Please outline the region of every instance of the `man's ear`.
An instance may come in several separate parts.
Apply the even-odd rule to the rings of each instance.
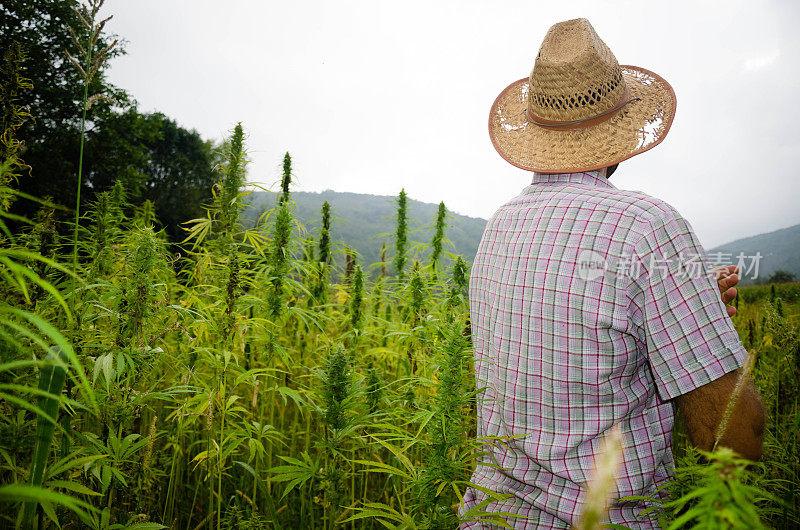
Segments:
[[[606,168],[606,178],[609,178],[616,170],[619,164],[615,164]]]

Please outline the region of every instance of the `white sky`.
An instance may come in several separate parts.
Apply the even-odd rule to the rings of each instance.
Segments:
[[[548,26],[575,17],[587,17],[621,63],[642,66],[661,75],[674,86],[678,101],[676,118],[667,139],[654,149],[623,163],[611,180],[619,188],[640,190],[668,201],[688,218],[706,248],[743,237],[800,223],[798,166],[800,161],[800,2],[747,0],[650,2],[646,1],[380,1],[108,0],[103,12],[115,15],[107,27],[127,40],[127,55],[111,63],[110,81],[134,94],[142,111],[160,111],[207,138],[220,139],[240,120],[245,128],[250,156],[249,180],[276,187],[284,151],[292,153],[298,191],[341,191],[395,195],[404,187],[411,198],[427,202],[444,200],[450,210],[485,219],[530,182],[531,174],[508,165],[493,149],[487,131],[489,108],[500,91],[513,81],[528,75]]]

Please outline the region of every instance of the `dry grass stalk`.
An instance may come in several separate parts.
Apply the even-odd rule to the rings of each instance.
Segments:
[[[719,442],[725,434],[731,417],[736,404],[743,391],[746,384],[749,379],[755,363],[755,350],[748,351],[748,356],[729,400],[720,422],[715,433],[715,442],[712,451],[716,449]]]
[[[584,509],[575,530],[592,530],[600,528],[607,516],[609,507],[613,501],[612,496],[616,490],[616,473],[622,461],[623,446],[621,428],[617,424],[608,434],[605,438],[601,452],[596,462],[596,470],[588,485],[586,492]]]

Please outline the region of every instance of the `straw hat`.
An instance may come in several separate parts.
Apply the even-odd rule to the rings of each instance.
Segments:
[[[643,68],[619,64],[613,54],[597,34],[587,19],[581,18],[558,23],[550,28],[542,44],[530,76],[510,84],[497,98],[492,106],[489,121],[489,130],[492,143],[503,158],[519,168],[545,173],[579,172],[603,168],[620,162],[650,149],[662,141],[668,132],[674,117],[677,102],[672,87],[658,75]]]

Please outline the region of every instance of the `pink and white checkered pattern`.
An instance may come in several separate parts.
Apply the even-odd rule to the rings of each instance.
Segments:
[[[489,507],[493,511],[509,511],[530,519],[507,519],[514,528],[567,528],[578,521],[584,498],[583,486],[590,478],[603,435],[617,423],[622,427],[624,452],[615,496],[652,495],[674,466],[671,450],[674,415],[671,399],[707,383],[742,365],[746,352],[726,311],[703,249],[687,221],[671,206],[642,192],[619,190],[598,172],[549,175],[535,173],[532,184],[489,220],[472,267],[469,291],[476,378],[483,390],[478,406],[478,436],[508,437],[503,445],[487,445],[485,461],[498,467],[479,465],[472,478],[475,484],[513,497]],[[651,522],[636,520],[644,504],[631,502],[612,505],[609,520],[636,528],[653,528]],[[487,497],[479,489],[469,488],[461,510],[473,508]],[[702,263],[702,273],[689,273],[690,261]],[[463,528],[490,528],[488,524],[472,523]],[[596,261],[594,268],[586,268],[586,259]]]

